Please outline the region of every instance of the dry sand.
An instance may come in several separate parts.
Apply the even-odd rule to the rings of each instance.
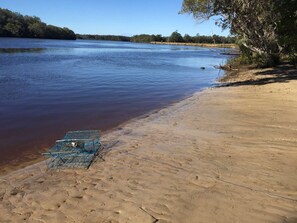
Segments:
[[[226,87],[209,89],[146,117],[126,123],[123,127],[104,135],[103,140],[109,142],[119,141],[106,155],[104,161],[94,163],[89,170],[80,170],[46,171],[44,162],[12,173],[0,179],[0,222],[87,222],[208,222],[263,222],[290,223],[297,222],[297,82],[284,71],[277,72],[268,70],[261,75],[256,74],[257,71],[247,71],[240,79],[232,77],[227,80],[235,82]]]

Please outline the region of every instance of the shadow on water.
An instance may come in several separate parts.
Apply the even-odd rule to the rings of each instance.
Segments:
[[[45,50],[45,48],[0,48],[0,53],[25,53],[23,52],[28,53],[39,53]]]
[[[218,86],[219,87],[232,87],[248,85],[264,85],[274,83],[281,83],[288,82],[292,80],[297,80],[297,69],[293,65],[285,64],[266,70],[268,69],[255,73],[255,79],[251,79],[240,81],[242,80],[232,82],[230,83],[224,83]],[[232,74],[230,74],[230,77],[235,77],[235,80],[238,73],[238,71]]]

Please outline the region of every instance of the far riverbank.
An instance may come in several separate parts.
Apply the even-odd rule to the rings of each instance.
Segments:
[[[194,46],[210,48],[231,48],[235,49],[239,47],[235,44],[222,44],[206,43],[192,43],[176,42],[151,42],[151,44],[167,45],[171,45],[186,46]]]

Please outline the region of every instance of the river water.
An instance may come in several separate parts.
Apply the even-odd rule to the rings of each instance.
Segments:
[[[56,139],[62,138],[65,132],[69,130],[97,129],[106,130],[116,126],[130,119],[170,104],[206,87],[213,85],[220,72],[212,66],[222,64],[229,58],[219,54],[223,50],[195,47],[142,44],[123,42],[76,40],[72,41],[28,39],[0,38],[0,165],[14,164],[39,157],[41,152],[54,143]]]

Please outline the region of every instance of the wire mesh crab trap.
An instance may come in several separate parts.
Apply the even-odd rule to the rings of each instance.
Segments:
[[[50,148],[47,153],[43,153],[44,156],[48,158],[46,162],[49,169],[70,168],[89,168],[95,157],[101,147],[100,136],[98,130],[85,130],[83,131],[71,131],[67,132],[63,139],[57,140],[55,145]]]

